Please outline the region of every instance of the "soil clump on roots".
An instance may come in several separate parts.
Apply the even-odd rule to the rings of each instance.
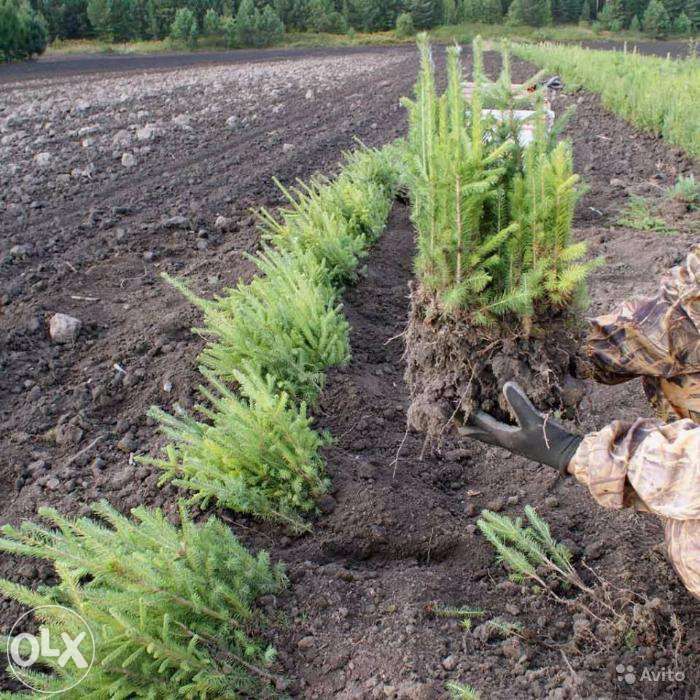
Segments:
[[[408,412],[408,426],[437,440],[458,425],[467,422],[473,412],[480,409],[503,421],[510,422],[514,419],[502,394],[504,384],[511,380],[519,383],[536,407],[544,413],[551,413],[563,418],[575,418],[577,408],[583,396],[584,364],[578,354],[582,343],[583,327],[578,318],[569,313],[537,319],[527,333],[519,320],[506,320],[493,326],[473,325],[467,315],[446,315],[441,312],[435,300],[418,285],[411,289],[411,310],[405,338],[406,381],[410,389],[411,403]]]

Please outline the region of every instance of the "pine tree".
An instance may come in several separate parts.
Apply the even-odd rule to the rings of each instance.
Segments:
[[[216,35],[220,33],[222,28],[221,23],[221,18],[213,8],[211,8],[205,13],[203,24],[203,30],[206,35]]]
[[[639,33],[641,30],[641,24],[637,15],[633,15],[635,16],[631,20],[629,28],[630,32]]]
[[[268,4],[264,6],[263,10],[256,13],[254,26],[255,34],[254,45],[258,47],[269,46],[279,41],[282,37],[284,33],[284,25],[275,12],[272,6]]]
[[[589,0],[584,0],[582,5],[580,14],[579,21],[586,23],[591,20],[591,11],[590,4]]]
[[[197,34],[197,22],[194,14],[190,9],[182,7],[178,10],[172,25],[170,35],[172,39],[187,42],[191,49],[196,44]]]
[[[578,178],[573,174],[571,149],[565,144],[553,147],[546,129],[541,96],[537,100],[534,142],[525,149],[519,146],[518,122],[495,123],[481,112],[485,99],[502,111],[514,108],[508,54],[504,49],[502,74],[497,83],[489,84],[485,79],[480,41],[474,42],[473,90],[469,106],[465,102],[458,48],[447,50],[447,90],[439,98],[436,92],[433,62],[425,34],[420,36],[421,64],[414,101],[404,101],[409,111],[408,180],[412,203],[412,218],[418,233],[417,272],[424,292],[435,296],[438,307],[444,314],[467,310],[474,324],[496,323],[498,316],[516,315],[525,321],[542,308],[566,308],[580,301],[591,264],[577,262],[585,254],[585,244],[571,244],[571,230]]]
[[[560,5],[560,14],[562,22],[571,23],[578,21],[581,17],[582,11],[582,4],[581,0],[561,0]]]
[[[669,16],[671,23],[685,11],[687,0],[662,0],[664,6]]]
[[[551,0],[513,0],[510,6],[508,14],[508,21],[513,24],[523,24],[538,27],[551,24],[552,20]]]
[[[670,28],[670,21],[668,13],[663,4],[660,0],[650,0],[649,4],[644,14],[643,21],[643,26],[644,32],[655,38],[663,38],[667,35]]]
[[[626,19],[625,8],[623,0],[608,0],[598,16],[598,20],[603,28],[618,31],[626,24]]]
[[[700,0],[687,0],[684,12],[688,18],[694,30],[700,29]]]
[[[673,33],[677,35],[684,36],[689,35],[692,31],[692,24],[687,16],[684,12],[680,12],[682,13],[674,20],[673,25]]]
[[[59,658],[41,657],[56,675],[31,674],[32,685],[48,693],[60,691],[73,682],[78,684],[60,696],[72,700],[88,697],[216,698],[261,697],[269,692],[270,673],[265,670],[276,653],[255,638],[254,631],[262,621],[252,606],[258,597],[275,592],[287,582],[280,566],[272,566],[265,551],[253,557],[236,539],[226,525],[213,518],[201,525],[194,525],[180,505],[180,527],[172,526],[163,513],[139,507],[132,511],[133,519],[128,519],[103,502],[92,507],[99,521],[85,518],[70,521],[49,508],[40,508],[39,515],[50,524],[48,528],[25,521],[18,529],[5,524],[0,546],[1,551],[53,562],[59,583],[32,590],[3,579],[0,584],[3,594],[37,610],[35,614],[59,639],[61,633],[83,640],[78,645],[85,658],[92,658],[92,642],[77,616],[64,614],[65,607],[78,613],[91,630],[96,658],[88,674],[71,663],[61,666]]]
[[[443,24],[450,25],[456,24],[458,20],[458,10],[456,0],[442,0],[442,4],[441,21]]]
[[[410,13],[401,13],[397,18],[395,31],[397,38],[407,38],[416,34],[412,16]]]
[[[437,20],[437,10],[435,0],[410,0],[409,10],[413,18],[414,26],[418,29],[427,29],[433,27]]]

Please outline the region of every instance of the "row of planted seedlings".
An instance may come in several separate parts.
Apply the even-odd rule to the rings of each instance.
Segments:
[[[355,279],[362,258],[385,226],[397,186],[391,146],[381,151],[363,148],[348,156],[342,174],[332,182],[318,177],[287,192],[289,204],[278,216],[262,212],[264,246],[253,259],[260,275],[209,301],[195,296],[182,281],[169,280],[203,310],[206,347],[201,356],[201,401],[193,415],[151,409],[169,440],[163,459],[142,458],[163,471],[163,478],[190,492],[190,503],[204,508],[209,503],[302,530],[329,484],[319,450],[330,438],[315,431],[309,413],[322,388],[326,369],[349,361],[348,324],[343,315],[339,296],[344,286]],[[2,593],[36,609],[35,615],[55,636],[80,634],[80,621],[64,609],[75,611],[87,622],[92,634],[79,644],[85,658],[91,658],[94,638],[94,663],[90,672],[48,657],[46,672],[22,671],[22,681],[43,693],[70,688],[63,698],[210,698],[263,697],[274,694],[275,676],[269,670],[275,651],[259,640],[264,622],[254,600],[285,585],[284,571],[263,552],[253,556],[236,539],[228,527],[213,517],[198,526],[187,513],[187,502],[180,503],[181,525],[175,528],[161,512],[138,507],[128,519],[103,502],[94,506],[95,518],[66,519],[51,508],[39,510],[49,527],[25,522],[18,528],[3,526],[0,550],[53,562],[59,583],[34,590],[6,581],[0,581]]]
[[[416,269],[418,281],[412,293],[410,320],[406,335],[407,379],[411,392],[409,423],[435,440],[468,418],[477,407],[502,419],[508,419],[508,407],[501,393],[505,381],[517,380],[540,410],[571,415],[581,397],[579,376],[585,369],[578,357],[581,312],[586,295],[586,278],[597,261],[585,261],[586,244],[572,240],[572,219],[581,187],[573,171],[571,145],[557,141],[568,115],[553,120],[537,75],[522,85],[512,85],[508,47],[503,46],[501,75],[492,83],[485,75],[480,40],[473,44],[473,79],[465,88],[459,48],[447,48],[447,85],[443,94],[438,94],[430,47],[425,37],[420,39],[421,67],[413,101],[408,99],[409,128],[406,176],[417,237]]]

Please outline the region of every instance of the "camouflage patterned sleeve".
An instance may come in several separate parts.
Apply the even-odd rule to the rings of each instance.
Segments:
[[[700,520],[667,520],[665,528],[665,539],[669,558],[688,591],[695,597],[700,599]]]
[[[700,425],[687,419],[664,425],[659,422],[646,419],[639,419],[633,423],[613,422],[601,431],[586,436],[568,466],[568,471],[587,486],[597,502],[608,509],[628,507],[657,514],[666,520],[665,536],[669,557],[683,582],[693,595],[700,598]]]
[[[612,313],[593,319],[587,345],[587,352],[595,367],[595,376],[601,382],[613,384],[639,376],[671,379],[700,372],[700,245],[689,254],[684,263],[670,270],[661,280],[658,292],[651,297],[635,297],[624,302]]]
[[[664,517],[682,520],[700,519],[700,425],[686,419],[665,425],[653,420],[639,419],[632,424],[615,421],[601,431],[586,436],[567,468],[580,482],[588,486],[593,496],[602,506],[610,508],[634,507],[638,510],[649,511]]]

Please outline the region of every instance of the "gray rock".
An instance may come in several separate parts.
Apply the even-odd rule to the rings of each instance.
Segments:
[[[503,641],[501,645],[501,651],[504,656],[513,660],[516,661],[523,655],[523,646],[521,642],[517,637],[513,636]]]
[[[136,130],[136,136],[137,140],[142,141],[152,141],[155,135],[155,130],[150,124]]]
[[[64,344],[74,342],[77,338],[83,323],[78,319],[66,314],[57,313],[49,320],[49,333],[51,340],[57,343]]]
[[[51,153],[47,152],[41,152],[34,156],[34,160],[38,167],[43,168],[48,168],[51,163],[52,157]]]
[[[121,451],[126,453],[130,453],[134,451],[137,447],[137,443],[134,438],[129,432],[117,443],[117,448]]]
[[[190,124],[191,119],[190,115],[185,113],[186,114],[181,114],[173,118],[172,122],[181,128],[188,130],[192,128]]]
[[[167,229],[182,228],[187,227],[188,221],[186,217],[179,215],[168,218],[162,222],[162,226]]]
[[[112,139],[113,145],[117,147],[126,148],[130,146],[132,142],[132,137],[128,130],[121,130],[116,133]]]
[[[238,127],[240,125],[240,121],[238,117],[236,116],[231,116],[226,120],[226,124],[228,127],[233,129]]]
[[[308,650],[314,648],[316,642],[314,637],[309,635],[302,638],[298,641],[297,645],[298,649],[303,650],[301,651]]]
[[[215,221],[214,226],[217,231],[226,231],[230,226],[232,222],[232,219],[219,215]]]
[[[559,501],[557,497],[553,495],[551,495],[545,498],[545,502],[546,506],[550,508],[554,508],[558,507],[559,503]]]
[[[282,149],[284,153],[288,153],[294,150],[295,149],[295,145],[290,143],[284,143]]]
[[[318,502],[318,506],[321,511],[326,514],[332,513],[335,509],[337,502],[331,495],[327,494],[321,498]]]
[[[122,155],[121,160],[122,165],[126,168],[132,168],[136,166],[137,162],[135,157],[131,152],[127,152]]]
[[[14,246],[10,249],[9,254],[14,258],[25,258],[31,255],[33,251],[31,244],[19,244]]]
[[[446,670],[451,671],[455,669],[457,665],[457,657],[454,655],[450,655],[442,660],[442,665]]]

